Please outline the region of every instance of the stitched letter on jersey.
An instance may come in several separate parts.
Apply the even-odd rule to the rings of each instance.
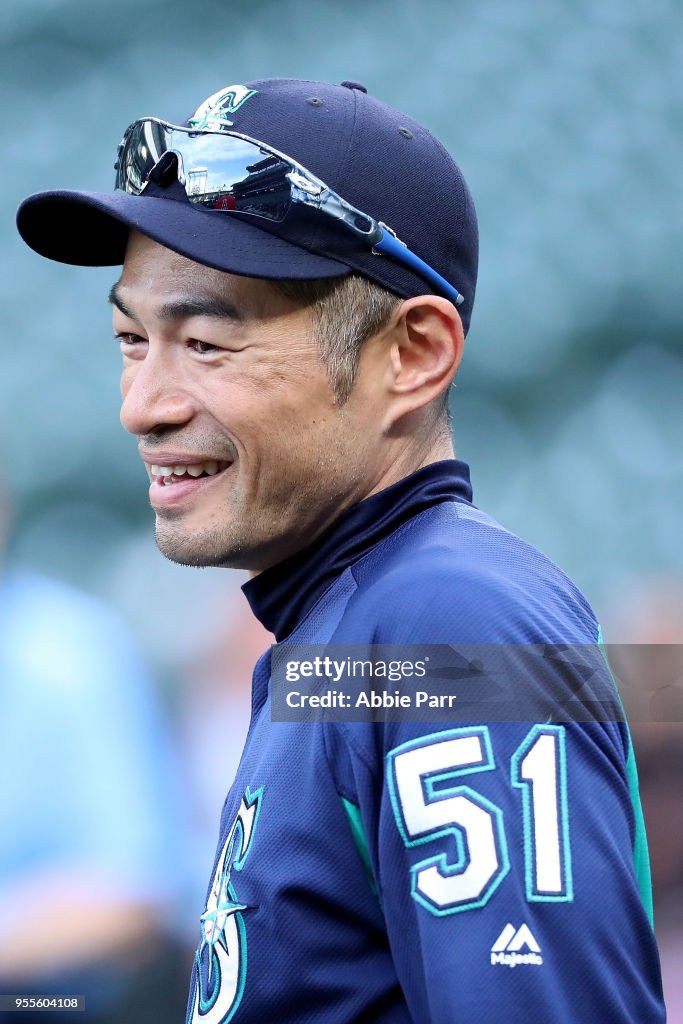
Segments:
[[[219,855],[205,910],[201,918],[202,932],[200,945],[195,958],[195,988],[189,1023],[194,1024],[218,1024],[231,1020],[241,1001],[246,980],[246,930],[242,912],[249,908],[239,900],[232,873],[241,871],[252,844],[260,810],[263,786],[252,795],[248,786],[238,812]]]

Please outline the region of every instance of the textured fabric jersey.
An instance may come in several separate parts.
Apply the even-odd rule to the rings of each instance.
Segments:
[[[565,1024],[653,1024],[665,1020],[656,944],[644,900],[649,879],[627,728],[620,721],[554,724],[550,722],[394,723],[272,722],[269,653],[264,654],[254,671],[252,720],[236,779],[224,805],[217,856],[207,898],[189,1000],[188,1022],[428,1024],[527,1024],[529,1019]],[[428,467],[349,509],[313,546],[247,583],[244,590],[255,612],[281,643],[397,643],[596,644],[599,628],[585,599],[552,562],[472,506],[467,466],[448,460]]]

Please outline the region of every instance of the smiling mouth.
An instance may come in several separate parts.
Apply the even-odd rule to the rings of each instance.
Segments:
[[[161,465],[151,464],[150,469],[152,481],[164,487],[168,487],[191,478],[196,479],[217,476],[233,464],[227,461],[207,460],[208,461],[189,464]]]

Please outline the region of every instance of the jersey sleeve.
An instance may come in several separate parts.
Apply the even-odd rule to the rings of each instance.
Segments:
[[[485,721],[453,722],[336,723],[329,731],[329,759],[344,799],[356,807],[368,867],[382,907],[394,962],[413,1020],[441,1024],[473,1024],[486,1021],[526,1024],[529,1018],[563,1024],[660,1024],[665,1018],[656,945],[633,865],[637,826],[626,765],[629,749],[628,727],[620,721]],[[523,595],[510,595],[483,580],[467,590],[477,604],[457,620],[456,614],[440,614],[436,628],[428,600],[413,614],[416,630],[399,629],[408,642],[442,643],[476,636],[461,623],[495,622],[498,642],[506,635],[517,637],[517,623],[543,625],[543,609],[523,607]],[[395,634],[396,617],[404,614],[400,593],[391,606],[393,627],[383,635],[381,618],[376,640]],[[575,681],[564,672],[563,683],[571,690]],[[451,590],[453,610],[463,606]],[[496,599],[485,608],[486,594]]]

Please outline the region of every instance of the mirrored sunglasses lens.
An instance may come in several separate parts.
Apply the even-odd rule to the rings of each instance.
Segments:
[[[151,172],[165,152],[174,152],[178,158],[178,175],[191,201],[212,209],[233,211],[276,221],[282,220],[291,206],[291,185],[288,175],[293,168],[289,162],[246,140],[213,134],[181,131],[154,121],[143,121],[133,126],[126,138],[118,161],[117,187],[138,196],[145,187]]]
[[[131,194],[137,195],[141,192],[147,182],[150,172],[168,149],[169,133],[163,125],[150,121],[136,123],[127,132],[119,155],[116,186]]]

